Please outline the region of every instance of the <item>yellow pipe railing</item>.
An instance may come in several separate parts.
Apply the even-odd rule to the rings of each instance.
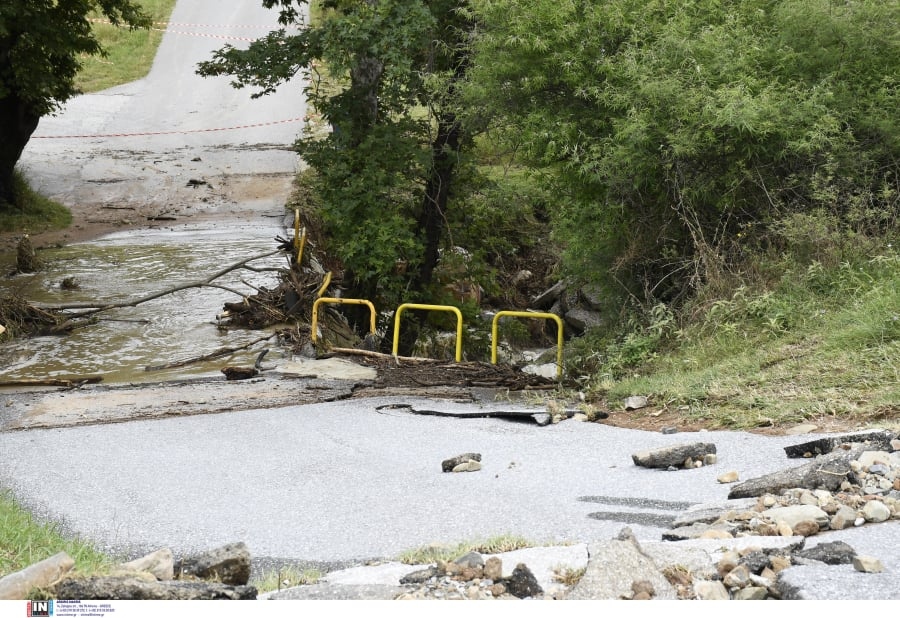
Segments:
[[[563,323],[560,317],[551,313],[545,313],[514,311],[500,311],[493,317],[492,326],[491,363],[497,365],[498,327],[499,319],[504,316],[543,319],[549,319],[554,320],[557,324],[558,329],[557,354],[557,379],[562,378],[563,367],[562,363],[563,355]]]
[[[320,304],[346,304],[365,305],[369,307],[370,311],[370,333],[374,334],[376,330],[376,311],[374,305],[369,301],[364,299],[342,298],[323,297],[318,299],[313,303],[311,330],[311,340],[315,345],[317,337],[318,311]]]
[[[392,354],[397,357],[399,345],[400,321],[403,310],[408,309],[439,311],[446,311],[455,313],[457,318],[456,351],[455,356],[456,362],[460,362],[462,354],[462,340],[463,318],[460,310],[456,307],[444,305],[435,305],[408,303],[404,303],[399,306],[395,313],[395,319],[393,343]]]

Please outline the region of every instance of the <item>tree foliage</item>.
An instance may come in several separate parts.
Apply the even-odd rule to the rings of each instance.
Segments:
[[[28,0],[0,3],[0,205],[13,203],[12,180],[13,169],[41,117],[51,113],[77,93],[74,78],[80,66],[79,56],[102,54],[102,49],[93,34],[88,16],[97,11],[115,24],[125,24],[132,28],[149,26],[149,19],[133,0]]]
[[[474,5],[480,31],[468,87],[470,111],[480,123],[489,118],[516,146],[529,163],[548,169],[559,200],[556,210],[557,235],[566,246],[568,267],[585,278],[602,280],[645,299],[675,300],[720,272],[729,254],[757,240],[770,222],[786,214],[826,208],[847,220],[880,228],[897,224],[900,171],[900,3],[880,0],[691,0],[675,2],[668,0],[481,0]]]
[[[254,96],[265,95],[301,71],[309,71],[306,99],[331,127],[325,134],[304,133],[296,145],[305,162],[315,170],[315,189],[332,248],[345,268],[344,285],[352,294],[382,300],[388,305],[427,294],[453,200],[452,189],[457,163],[465,141],[455,114],[454,87],[466,68],[468,24],[458,0],[332,0],[323,3],[323,18],[312,25],[299,23],[303,0],[264,0],[264,6],[278,10],[281,25],[300,25],[299,31],[278,30],[242,49],[225,46],[198,70],[203,75],[231,75],[235,86],[255,88]],[[319,70],[328,73],[324,81]]]

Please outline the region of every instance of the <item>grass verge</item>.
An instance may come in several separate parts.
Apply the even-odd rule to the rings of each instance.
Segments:
[[[14,172],[14,189],[16,201],[16,205],[0,207],[0,232],[18,232],[30,234],[34,234],[46,231],[66,228],[71,224],[72,220],[71,212],[63,206],[38,194],[30,188],[27,182],[19,172]]]
[[[93,28],[96,37],[106,54],[102,56],[92,56],[84,55],[80,58],[82,68],[76,79],[76,86],[84,92],[95,92],[140,79],[148,73],[165,30],[163,23],[168,21],[176,0],[138,0],[137,4],[141,5],[152,18],[155,23],[150,30],[131,30],[104,23],[94,23]],[[102,16],[95,16],[99,21]]]
[[[75,571],[81,574],[88,575],[105,572],[113,565],[113,560],[99,552],[91,545],[78,539],[70,539],[63,537],[55,525],[42,524],[35,521],[33,517],[16,503],[8,491],[0,491],[0,577],[10,574],[64,551],[75,561]]]
[[[441,561],[445,562],[454,560],[470,552],[476,552],[486,554],[497,554],[536,546],[536,544],[524,538],[510,535],[502,535],[484,540],[463,542],[454,545],[432,544],[403,552],[397,559],[401,562],[407,564],[429,564]]]
[[[716,429],[750,429],[785,426],[805,422],[840,428],[879,426],[900,429],[900,255],[888,246],[884,252],[825,268],[819,263],[788,267],[774,285],[763,287],[739,287],[728,297],[710,301],[677,317],[660,310],[643,326],[614,341],[583,343],[583,350],[593,350],[595,361],[588,388],[596,396],[605,397],[612,409],[627,396],[639,394],[650,397],[651,408],[631,413],[636,417],[674,411],[684,422]]]
[[[317,583],[322,577],[323,573],[316,569],[301,569],[296,567],[288,566],[282,568],[265,571],[250,581],[250,585],[254,586],[260,594],[264,593],[302,585],[308,585]]]

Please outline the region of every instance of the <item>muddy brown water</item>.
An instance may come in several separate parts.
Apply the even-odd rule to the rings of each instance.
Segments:
[[[261,348],[270,347],[267,362],[282,354],[273,343],[260,343],[249,350],[202,363],[161,371],[145,371],[146,367],[204,355],[222,348],[240,346],[267,334],[263,331],[221,330],[216,322],[225,302],[239,300],[238,295],[213,287],[176,292],[131,308],[114,309],[100,314],[98,322],[63,336],[46,336],[0,343],[0,380],[46,379],[83,375],[102,375],[104,383],[138,383],[206,376],[221,376],[221,367],[237,364],[252,365]],[[203,279],[235,262],[276,249],[275,236],[284,233],[277,219],[270,225],[217,229],[182,229],[127,231],[113,234],[95,241],[41,251],[39,256],[46,266],[41,272],[0,278],[0,294],[16,293],[32,302],[51,304],[118,302],[136,298],[177,285]],[[257,273],[242,268],[214,282],[248,295],[255,292],[251,286],[271,286],[277,283],[276,272]],[[252,262],[255,267],[284,267],[286,258],[277,255]],[[13,254],[1,254],[0,272],[9,273],[15,260]],[[64,289],[60,282],[70,277],[78,284],[78,289]]]

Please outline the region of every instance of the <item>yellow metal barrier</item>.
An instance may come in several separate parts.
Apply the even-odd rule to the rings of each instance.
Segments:
[[[296,262],[298,266],[302,266],[302,256],[307,237],[307,231],[304,226],[301,233],[300,226],[300,216],[299,209],[295,209],[294,230],[294,235],[293,242],[296,252]]]
[[[370,301],[362,299],[322,297],[318,299],[314,302],[312,312],[311,335],[311,340],[315,345],[317,337],[318,309],[321,304],[346,304],[365,305],[369,307],[370,311],[370,333],[374,335],[376,328],[376,311],[374,305]]]
[[[558,327],[557,378],[561,379],[563,368],[562,364],[563,350],[563,323],[560,317],[551,313],[544,313],[513,311],[500,311],[493,317],[492,327],[491,364],[497,364],[498,328],[499,319],[504,316],[544,319],[550,319],[555,321]]]
[[[446,311],[455,313],[457,318],[456,350],[455,357],[456,362],[460,362],[462,353],[462,340],[463,318],[459,309],[453,306],[404,303],[396,309],[392,354],[398,356],[400,324],[401,314],[404,309],[412,309],[438,311]]]
[[[331,282],[332,274],[330,270],[323,279],[323,282],[316,296],[317,298],[321,298],[323,296]],[[374,308],[373,311],[374,314]]]

